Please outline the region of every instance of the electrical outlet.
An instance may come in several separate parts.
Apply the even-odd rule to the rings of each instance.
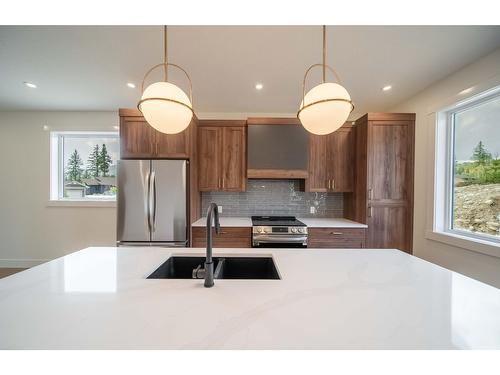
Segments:
[[[310,206],[310,214],[315,214],[316,212],[316,208],[314,206]]]
[[[221,213],[223,212],[223,207],[222,206],[218,206],[218,212]]]

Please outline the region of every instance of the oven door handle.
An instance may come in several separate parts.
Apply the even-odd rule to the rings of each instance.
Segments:
[[[264,243],[273,243],[294,242],[303,242],[307,241],[308,236],[297,236],[275,235],[254,235],[253,237],[253,241],[256,241]]]

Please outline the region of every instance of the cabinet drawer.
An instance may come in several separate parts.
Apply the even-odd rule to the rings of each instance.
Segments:
[[[308,228],[309,237],[308,240],[308,248],[365,248],[365,228]]]
[[[220,233],[215,235],[215,230],[213,227],[213,248],[229,248],[233,247],[240,248],[251,248],[251,227],[221,227]],[[206,228],[202,227],[192,227],[192,235],[193,241],[192,247],[206,247]]]

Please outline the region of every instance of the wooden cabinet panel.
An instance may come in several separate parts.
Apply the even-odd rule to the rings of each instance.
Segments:
[[[404,250],[411,248],[410,237],[411,232],[405,223],[407,222],[407,208],[403,206],[390,206],[384,205],[382,206],[371,206],[369,209],[369,216],[367,224],[370,229],[367,234],[367,241],[369,248],[392,248]]]
[[[369,137],[370,141],[369,162],[369,185],[371,189],[370,195],[372,200],[405,200],[408,198],[406,182],[408,178],[408,174],[412,169],[410,162],[409,152],[411,147],[409,134],[410,130],[408,121],[392,122],[372,121],[370,124],[370,133]]]
[[[199,176],[198,178],[200,191],[245,191],[246,187],[246,126],[230,126],[233,121],[221,121],[221,126],[216,126],[217,121],[204,121],[212,125],[208,126],[200,126],[198,130],[199,166]],[[236,123],[240,125],[241,121],[234,121]]]
[[[354,188],[354,137],[354,133],[353,128],[349,128],[345,129],[341,129],[329,135],[329,144],[330,144],[328,156],[329,167],[330,189],[336,192],[352,192]]]
[[[191,126],[186,131],[176,134],[166,134],[156,131],[156,157],[161,158],[187,158],[189,154],[189,132],[192,131]]]
[[[306,186],[307,191],[314,192],[349,192],[353,191],[354,185],[354,170],[353,166],[354,160],[354,129],[350,123],[345,125],[340,129],[328,135],[319,136],[311,134],[309,142],[309,177]]]
[[[120,129],[120,155],[122,159],[133,158],[139,159],[142,158],[149,158],[154,154],[156,146],[155,145],[155,133],[156,131],[143,120],[142,121],[138,118],[121,118]]]
[[[361,228],[308,228],[309,237],[308,240],[308,248],[365,248],[365,229]]]
[[[315,135],[311,134],[309,140],[309,176],[306,182],[307,190],[311,192],[326,192],[328,189],[328,183],[327,152],[327,136]]]
[[[213,240],[213,248],[251,248],[251,227],[221,227],[220,233],[216,235],[214,227],[212,228]],[[192,247],[206,247],[206,227],[193,227],[192,232],[193,242]]]
[[[223,127],[222,132],[222,190],[227,191],[245,191],[246,187],[246,180],[245,176],[246,172],[246,127]]]
[[[186,130],[178,134],[165,134],[156,130],[147,123],[143,117],[137,116],[135,117],[121,117],[120,128],[120,154],[122,159],[161,158],[189,158],[189,151],[190,133],[195,126],[194,120]]]
[[[221,170],[220,131],[218,127],[200,127],[198,130],[198,185],[200,191],[214,191],[219,190],[221,184],[220,182]]]

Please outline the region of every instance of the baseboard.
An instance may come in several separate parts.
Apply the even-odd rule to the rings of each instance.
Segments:
[[[0,268],[28,268],[36,266],[46,262],[51,261],[48,259],[0,259]]]

